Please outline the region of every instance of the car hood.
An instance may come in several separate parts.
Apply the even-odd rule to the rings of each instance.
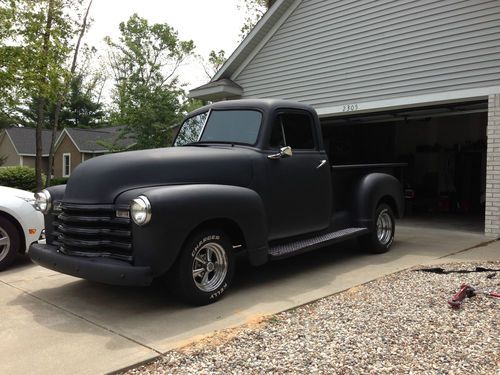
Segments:
[[[201,183],[246,186],[250,184],[252,173],[252,155],[256,153],[249,149],[238,147],[223,147],[212,146],[208,147],[181,147],[125,152],[97,157],[86,162],[77,167],[68,181],[64,196],[64,201],[69,203],[84,204],[91,204],[95,203],[104,204],[113,203],[116,197],[124,191],[145,187],[170,185],[175,184],[188,184]]]
[[[34,193],[27,191],[8,187],[2,186],[0,186],[0,196],[3,197],[16,197],[30,199],[34,199]]]

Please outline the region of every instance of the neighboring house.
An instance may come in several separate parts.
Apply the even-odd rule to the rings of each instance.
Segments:
[[[91,158],[111,152],[107,146],[112,146],[121,150],[126,149],[134,145],[135,141],[129,138],[121,138],[120,133],[121,127],[112,127],[92,129],[66,128],[57,134],[55,147],[53,176],[57,178],[68,177],[79,164]],[[35,128],[7,128],[0,135],[0,156],[6,156],[5,166],[25,166],[34,167],[36,149]],[[51,137],[51,130],[42,130],[42,163],[43,171],[47,169]]]
[[[277,0],[210,82],[191,91],[190,97],[211,101],[261,97],[290,99],[313,105],[319,113],[327,138],[326,147],[334,164],[348,164],[352,162],[394,160],[409,162],[405,179],[416,192],[415,207],[431,213],[441,212],[463,217],[473,226],[473,212],[484,220],[481,225],[488,236],[500,237],[500,1],[483,0],[443,1],[416,0],[380,1]]]
[[[126,149],[134,145],[135,141],[130,138],[121,138],[120,133],[121,127],[116,127],[101,128],[95,129],[65,128],[62,132],[57,141],[54,156],[54,175],[56,178],[69,177],[72,172],[80,163],[97,156],[111,152],[108,147],[112,145],[121,149]]]
[[[7,157],[3,165],[4,166],[22,166],[35,167],[36,146],[35,129],[33,128],[16,127],[4,129],[0,134],[0,157]],[[52,131],[48,130],[42,130],[42,166],[44,171],[46,170],[48,163],[48,159],[52,134]],[[60,132],[57,135],[58,138]]]

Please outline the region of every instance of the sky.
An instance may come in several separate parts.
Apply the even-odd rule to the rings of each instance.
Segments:
[[[210,51],[224,49],[227,57],[238,47],[240,30],[244,22],[244,13],[237,8],[238,0],[94,0],[90,14],[93,20],[92,25],[86,36],[85,42],[96,47],[101,51],[105,48],[102,41],[105,36],[110,36],[115,39],[119,36],[118,26],[120,22],[125,21],[135,12],[152,23],[167,23],[178,31],[181,40],[193,40],[196,46],[196,53],[207,58]],[[208,78],[200,64],[193,59],[179,70],[180,81],[185,83],[188,90],[208,82]]]

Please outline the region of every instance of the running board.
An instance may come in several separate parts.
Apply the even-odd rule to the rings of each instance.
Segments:
[[[269,251],[269,255],[271,260],[284,258],[312,250],[355,237],[368,233],[368,228],[347,228],[341,230],[324,234],[318,235],[312,237],[300,239],[295,241],[282,243],[270,246]]]

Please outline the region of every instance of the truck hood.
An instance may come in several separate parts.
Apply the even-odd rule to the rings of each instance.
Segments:
[[[252,157],[253,151],[239,147],[180,147],[126,152],[96,157],[79,165],[72,174],[67,184],[64,196],[64,201],[69,203],[84,204],[111,204],[119,194],[125,191],[143,187],[200,183],[246,186],[250,184],[252,173]]]

